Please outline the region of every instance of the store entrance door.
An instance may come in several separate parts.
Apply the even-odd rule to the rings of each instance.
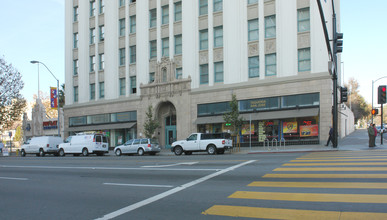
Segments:
[[[170,148],[173,142],[176,141],[176,115],[172,115],[165,118],[165,144],[166,148]]]

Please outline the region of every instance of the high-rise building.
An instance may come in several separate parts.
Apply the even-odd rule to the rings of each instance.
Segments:
[[[112,147],[126,140],[144,135],[144,124],[148,107],[153,106],[153,114],[161,126],[154,132],[161,145],[168,147],[174,139],[182,139],[193,132],[226,132],[230,131],[223,118],[223,114],[228,111],[232,93],[236,95],[240,113],[245,121],[241,132],[243,144],[249,142],[251,133],[252,146],[261,145],[266,141],[284,141],[288,144],[318,144],[326,140],[332,120],[332,78],[328,70],[329,58],[317,3],[313,0],[125,0],[66,0],[66,82],[65,135],[86,131],[102,131],[109,135]],[[321,1],[326,15],[328,28],[332,28],[332,1]]]

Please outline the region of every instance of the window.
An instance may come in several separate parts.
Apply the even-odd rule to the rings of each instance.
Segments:
[[[73,48],[78,48],[78,37],[79,39],[78,33],[74,33],[73,36]]]
[[[163,38],[162,41],[162,57],[169,57],[169,38]]]
[[[90,44],[94,44],[95,42],[95,28],[90,28]]]
[[[104,98],[105,97],[104,88],[104,82],[100,82],[99,85],[99,98]]]
[[[162,24],[168,24],[169,22],[169,6],[167,5],[163,6],[162,7]]]
[[[200,65],[200,84],[208,84],[208,64],[202,64],[204,65]]]
[[[121,18],[123,19],[119,19],[119,35],[121,36],[125,36],[125,18]]]
[[[132,46],[129,47],[130,51],[130,63],[133,64],[131,63],[136,63],[136,45]]]
[[[130,76],[130,84],[131,92],[130,90],[131,94],[136,94],[136,76],[132,76],[131,78]]]
[[[130,16],[130,33],[136,33],[136,16],[134,15],[132,16]]]
[[[182,35],[176,35],[175,38],[175,53],[176,55],[181,54],[182,54]]]
[[[99,54],[99,70],[104,70],[104,54],[102,53],[103,54]]]
[[[259,26],[258,19],[253,19],[248,21],[248,41],[254,41],[259,40]]]
[[[222,47],[223,45],[223,26],[218,26],[220,27],[215,27],[214,30],[214,45],[215,49],[217,47]]]
[[[299,72],[310,71],[311,69],[311,59],[310,48],[303,48],[298,50],[298,70]]]
[[[231,111],[229,102],[221,102],[219,103],[200,104],[197,105],[197,114],[198,116],[217,115],[223,114]]]
[[[249,78],[259,77],[259,57],[257,56],[253,57],[249,57],[248,61],[249,73]]]
[[[253,4],[258,3],[258,0],[248,0],[248,4]]]
[[[276,55],[275,53],[273,54],[269,54],[265,55],[265,72],[266,76],[269,76],[276,75]]]
[[[204,30],[200,30],[199,34],[200,46],[200,50],[204,50],[208,49],[208,30],[206,29]]]
[[[213,0],[213,12],[215,12],[222,11],[223,9],[223,3],[222,5],[223,0]]]
[[[100,41],[104,41],[104,25],[100,25],[102,26],[99,26],[99,39]]]
[[[122,96],[126,95],[126,82],[125,78],[120,78],[119,81],[119,86],[120,90],[119,91],[119,95]]]
[[[135,3],[137,1],[135,0],[130,0],[130,3]]]
[[[90,72],[94,72],[95,70],[95,56],[93,55],[94,56],[90,56]]]
[[[78,6],[74,6],[73,9],[73,20],[74,22],[78,21],[79,10],[78,12],[79,9]]]
[[[215,77],[214,81],[217,82],[223,82],[223,62],[218,62],[214,63],[214,77]]]
[[[182,79],[182,68],[176,68],[176,79]]]
[[[208,0],[199,0],[199,15],[203,15],[208,14]]]
[[[302,107],[311,106],[318,106],[319,104],[319,95],[318,93],[315,93],[311,94],[305,94],[295,95],[285,96],[281,97],[281,108],[293,108],[298,106]]]
[[[104,13],[104,0],[99,0],[99,13],[102,14]]]
[[[95,100],[95,84],[93,83],[94,84],[90,84],[90,100]]]
[[[95,16],[95,0],[91,0],[90,3],[90,16],[92,16],[90,17]]]
[[[151,41],[150,42],[150,59],[157,57],[157,41],[155,40]]]
[[[182,19],[182,3],[181,1],[179,2],[174,3],[174,20],[175,22],[183,20]]]
[[[119,6],[121,7],[125,5],[125,0],[119,0]]]
[[[156,20],[157,22],[157,13],[156,9],[153,9],[149,11],[149,19],[150,17],[149,22],[150,22],[149,26],[150,28],[155,27],[157,23]]]
[[[73,61],[73,75],[75,75],[73,76],[78,75],[78,70],[79,66],[78,59],[74,60]]]
[[[78,102],[78,95],[79,97],[78,90],[78,86],[74,86],[73,89],[73,93],[74,97],[72,98],[74,98],[74,102]]]
[[[151,83],[155,81],[155,72],[151,72],[150,74],[149,72],[149,83]]]
[[[297,14],[298,32],[310,31],[310,9],[308,8],[304,8],[302,9],[298,9]]]
[[[121,66],[125,65],[125,48],[120,48],[119,51],[119,65]]]
[[[272,38],[276,37],[276,19],[275,15],[271,15],[273,16],[269,16],[265,17],[265,38]]]

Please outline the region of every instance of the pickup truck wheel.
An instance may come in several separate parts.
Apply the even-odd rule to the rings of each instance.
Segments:
[[[89,153],[88,152],[87,148],[83,148],[82,153],[83,156],[88,156]]]
[[[45,150],[41,149],[39,151],[39,156],[44,157],[45,155],[44,151]]]
[[[184,152],[183,151],[182,147],[178,146],[177,145],[174,149],[174,151],[175,155],[179,156],[180,155]]]
[[[24,157],[26,156],[26,154],[25,150],[22,150],[21,152],[21,156]]]
[[[207,148],[207,150],[208,154],[213,155],[216,153],[216,147],[213,145],[209,145]]]
[[[63,149],[60,149],[58,153],[60,157],[61,155],[61,157],[65,156],[65,153]]]
[[[139,148],[137,153],[139,156],[143,156],[144,154],[144,150],[141,148]]]
[[[115,152],[116,157],[117,156],[121,156],[122,155],[122,151],[119,149],[118,148]]]

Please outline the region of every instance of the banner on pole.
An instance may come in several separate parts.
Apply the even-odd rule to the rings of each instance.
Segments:
[[[50,93],[51,107],[52,109],[56,109],[58,108],[57,97],[58,94],[57,89],[56,87],[50,87]]]

